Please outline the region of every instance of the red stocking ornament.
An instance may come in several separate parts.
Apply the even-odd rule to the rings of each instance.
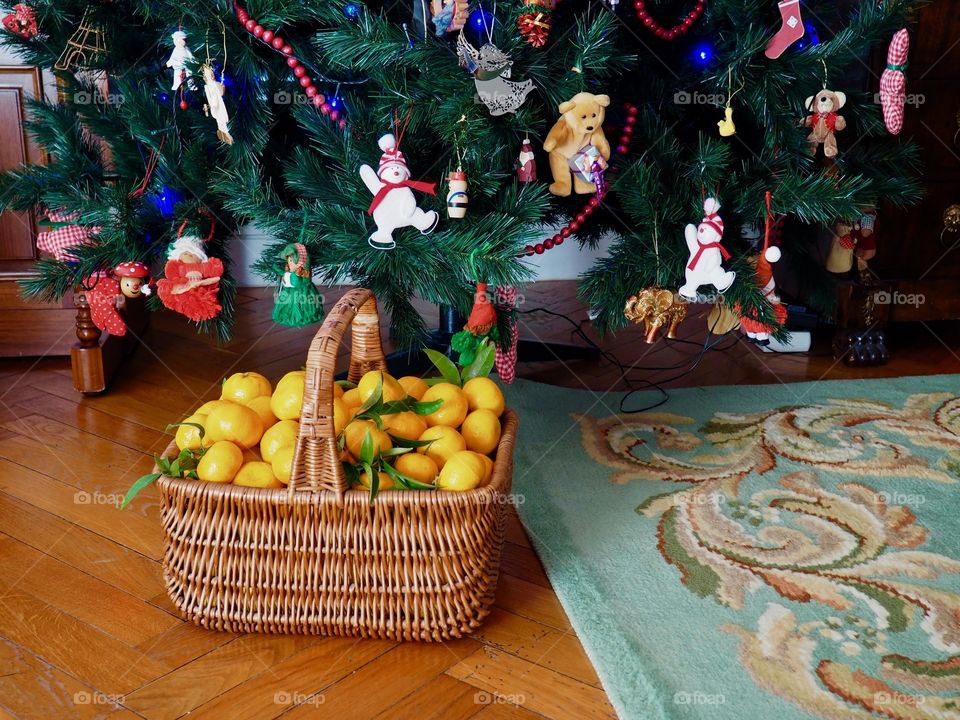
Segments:
[[[785,0],[778,4],[782,19],[782,25],[778,32],[769,42],[765,51],[766,58],[777,60],[790,45],[803,37],[805,31],[800,11],[800,0]]]
[[[101,330],[116,336],[125,336],[127,328],[118,311],[119,298],[122,298],[119,281],[102,273],[89,277],[85,283],[85,287],[93,286],[90,290],[85,290],[86,298],[91,311],[91,318],[94,324]]]
[[[500,346],[496,348],[495,367],[500,378],[505,384],[512,384],[516,378],[517,349],[519,337],[519,328],[515,315],[518,293],[514,286],[499,286],[496,291],[495,296],[498,309],[502,312],[511,313],[510,336],[507,351],[502,350]]]

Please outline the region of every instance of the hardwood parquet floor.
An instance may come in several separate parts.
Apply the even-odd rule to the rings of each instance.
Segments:
[[[172,316],[158,314],[139,349],[121,370],[107,394],[83,398],[73,390],[68,359],[57,358],[0,361],[0,718],[215,718],[478,718],[610,718],[614,712],[515,514],[511,511],[495,608],[481,631],[471,638],[443,644],[408,644],[335,638],[234,635],[205,631],[181,620],[165,594],[160,568],[161,540],[156,491],[148,489],[123,513],[116,506],[133,480],[151,469],[151,455],[167,444],[164,427],[204,401],[219,396],[219,380],[233,371],[256,369],[273,379],[304,364],[311,331],[276,327],[270,319],[270,292],[246,289],[240,296],[236,339],[218,347]],[[809,356],[770,356],[735,338],[726,339],[689,372],[664,383],[665,387],[960,372],[957,327],[916,326],[893,334],[894,361],[879,369],[848,369],[830,359],[826,339],[820,339]],[[676,377],[696,357],[706,329],[702,312],[685,321],[681,341],[647,346],[634,328],[602,341],[623,363],[668,370],[634,369],[633,381]],[[605,361],[521,364],[521,376],[601,392],[624,387],[616,367]],[[582,321],[587,317],[571,282],[550,282],[528,287],[522,310],[543,306]],[[571,327],[558,318],[536,313],[521,315],[524,337],[569,341]],[[326,291],[328,308],[341,292]]]

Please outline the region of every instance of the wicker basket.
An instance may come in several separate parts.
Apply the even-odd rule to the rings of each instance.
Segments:
[[[184,617],[211,629],[235,632],[307,633],[437,641],[464,635],[479,627],[493,600],[503,539],[506,503],[512,483],[512,453],[517,427],[517,416],[507,408],[492,478],[488,485],[469,492],[394,490],[380,492],[371,506],[368,490],[349,490],[340,462],[333,422],[333,383],[338,347],[348,326],[354,326],[349,378],[355,382],[368,370],[385,368],[376,302],[369,290],[354,289],[338,302],[313,340],[307,357],[304,400],[291,481],[287,489],[257,489],[165,477],[158,479],[165,536],[164,575],[169,595]]]

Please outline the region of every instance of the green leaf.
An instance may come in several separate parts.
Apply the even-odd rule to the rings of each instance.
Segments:
[[[354,389],[358,386],[356,384],[351,382],[348,380],[337,380],[334,384],[340,385],[342,389],[347,390]]]
[[[359,484],[360,480],[360,474],[356,465],[343,461],[341,462],[348,484],[353,485]]]
[[[171,459],[161,457],[158,455],[155,456],[155,461],[158,468],[161,472],[161,474],[168,475],[172,475],[170,470],[171,466]]]
[[[433,401],[418,401],[411,404],[410,409],[415,413],[419,415],[429,415],[438,410],[443,404],[444,400],[437,400]]]
[[[380,458],[392,457],[397,456],[408,453],[413,449],[408,447],[397,446],[385,451],[380,452]],[[394,440],[398,439],[391,435],[390,437]]]
[[[476,354],[476,358],[463,370],[462,375],[464,382],[477,377],[487,377],[495,364],[496,348],[494,344],[485,341],[478,349]]]
[[[360,407],[357,414],[365,413],[382,401],[383,377],[383,373],[381,371],[374,391]]]
[[[455,364],[444,354],[428,348],[424,348],[425,353],[438,370],[445,381],[461,387],[461,381],[460,374]]]
[[[161,473],[151,473],[141,477],[135,481],[126,494],[121,505],[121,510],[125,508],[140,491],[157,480],[161,475]]]
[[[415,448],[428,446],[436,440],[428,440],[422,441],[390,436],[393,438],[393,443],[395,446],[407,448]]]
[[[363,439],[360,451],[360,459],[366,466],[374,461],[374,442],[371,431],[367,429]]]
[[[173,477],[181,477],[182,473],[180,467],[179,456],[170,464],[169,469],[169,475]]]
[[[386,464],[384,464],[384,471],[393,479],[401,485],[409,489],[417,489],[432,490],[436,489],[434,485],[423,483],[407,476],[402,474],[394,468]]]
[[[199,430],[200,437],[203,438],[205,433],[205,428],[202,424],[191,422],[182,422],[170,424],[166,427],[166,431],[170,433],[171,429],[183,426],[188,426],[193,427]]]
[[[379,491],[379,473],[375,473],[369,463],[363,463],[364,470],[370,482],[370,504],[372,505],[375,498]]]
[[[379,406],[378,411],[383,415],[394,414],[409,411],[411,407],[410,398],[384,403]]]

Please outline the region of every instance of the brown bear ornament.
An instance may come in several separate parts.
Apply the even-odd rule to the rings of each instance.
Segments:
[[[596,192],[596,185],[581,177],[571,166],[571,161],[584,152],[599,152],[601,166],[605,167],[611,153],[610,146],[602,130],[606,108],[610,103],[610,96],[581,92],[569,100],[558,105],[561,116],[547,135],[543,147],[549,154],[549,160],[554,182],[548,187],[551,193],[558,196],[569,196],[573,190],[579,194],[591,194]]]
[[[805,108],[813,113],[804,119],[804,126],[813,129],[807,139],[810,143],[812,154],[816,153],[818,145],[823,144],[825,158],[835,157],[838,151],[835,133],[846,128],[845,118],[837,113],[846,104],[846,93],[823,89],[817,94],[806,99]]]

